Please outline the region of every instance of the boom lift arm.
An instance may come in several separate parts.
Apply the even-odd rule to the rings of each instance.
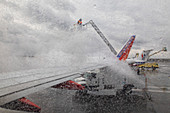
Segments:
[[[86,24],[91,24],[92,26],[99,35],[103,40],[107,46],[108,46],[112,53],[116,55],[117,53],[115,49],[114,49],[110,43],[106,38],[104,35],[99,29],[96,25],[91,19],[90,21],[84,24],[83,26],[88,25]]]
[[[162,50],[156,51],[158,52],[153,53],[150,55],[148,56],[150,57],[161,52],[162,51],[167,51],[167,48],[165,47],[163,47]]]

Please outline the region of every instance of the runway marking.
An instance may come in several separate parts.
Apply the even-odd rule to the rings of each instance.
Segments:
[[[159,90],[155,89],[132,89],[132,91],[139,91],[140,92],[145,91],[149,92],[162,93],[170,93],[170,90],[166,89],[167,88],[163,88]]]
[[[146,88],[153,89],[161,89],[166,90],[170,90],[170,87],[161,87],[153,86],[149,86]]]

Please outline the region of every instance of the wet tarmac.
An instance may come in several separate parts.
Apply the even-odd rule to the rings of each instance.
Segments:
[[[102,96],[86,95],[82,96],[76,95],[76,91],[49,88],[41,92],[36,93],[32,95],[29,95],[28,98],[40,106],[42,109],[41,113],[145,113],[169,113],[170,111],[170,93],[165,92],[169,90],[170,86],[170,77],[169,79],[170,71],[170,63],[160,63],[160,68],[154,71],[150,70],[146,70],[145,73],[147,78],[147,82],[148,88],[153,89],[155,92],[149,92],[150,97],[151,95],[151,100],[149,100],[142,95],[138,95],[134,94],[129,96],[125,98],[118,98],[114,96]],[[139,76],[143,76],[142,72],[141,75],[136,75]],[[156,91],[162,91],[159,93]]]
[[[38,104],[42,107],[42,113],[48,113],[46,112],[53,113],[97,113],[113,113],[111,112],[118,113],[135,113],[137,110],[138,112],[139,113],[143,113],[141,112],[146,111],[147,104],[147,100],[140,96],[135,95],[124,98],[125,99],[118,98],[114,96],[99,96],[85,95],[83,96],[75,95],[75,91],[61,90],[60,91],[55,89],[49,89],[39,94],[30,96],[31,98],[41,98],[43,103],[41,103],[38,99],[36,102]],[[48,92],[48,95],[45,94]],[[56,93],[56,92],[60,92],[61,93]],[[35,102],[36,99],[33,101]],[[51,98],[48,97],[51,96]]]
[[[49,88],[40,92],[35,93],[31,95],[27,96],[27,98],[38,105],[42,108],[41,113],[170,113],[170,93],[168,92],[170,89],[170,63],[160,63],[160,68],[154,71],[150,70],[146,70],[144,73],[146,74],[147,81],[147,85],[148,89],[152,89],[154,91],[147,93],[151,96],[151,100],[149,100],[142,94],[144,93],[130,95],[125,98],[120,98],[113,96],[106,96],[84,95],[77,95],[76,91],[71,90],[59,89]],[[141,77],[143,76],[142,72],[141,75],[135,75]]]

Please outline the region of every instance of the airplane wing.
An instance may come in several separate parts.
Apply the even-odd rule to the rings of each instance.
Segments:
[[[54,68],[42,69],[38,69],[23,71],[16,72],[2,73],[0,75],[0,105],[2,105],[11,101],[25,96],[30,94],[47,88],[63,82],[73,79],[76,77],[79,77],[81,73],[95,69],[100,68],[106,67],[107,66],[103,64],[101,65],[93,65],[87,67],[65,68]]]

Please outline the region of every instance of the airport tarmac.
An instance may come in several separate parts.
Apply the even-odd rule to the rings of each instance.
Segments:
[[[90,95],[82,96],[75,96],[75,91],[68,90],[54,89],[50,88],[43,91],[28,96],[28,98],[40,106],[42,109],[41,113],[72,113],[125,113],[169,113],[170,111],[170,95],[169,91],[170,85],[170,77],[169,79],[170,71],[170,63],[159,63],[160,68],[154,71],[150,70],[146,71],[145,72],[147,78],[147,82],[148,88],[152,90],[153,91],[148,94],[151,95],[151,100],[149,100],[145,98],[142,97],[144,96],[134,95],[130,96],[126,99],[117,99],[116,97],[112,96],[88,96]],[[142,75],[136,75],[139,76],[144,76]]]
[[[75,95],[76,91],[71,90],[59,89],[49,88],[40,92],[35,93],[28,96],[26,97],[29,99],[33,102],[40,106],[42,108],[41,113],[114,113],[145,113],[169,113],[170,111],[170,92],[169,94],[170,88],[170,63],[159,63],[160,68],[154,71],[150,70],[146,71],[145,72],[147,79],[147,86],[152,92],[147,93],[151,96],[151,100],[149,100],[142,95],[136,95],[138,94],[131,95],[126,98],[121,99],[114,96],[95,96],[89,95],[81,96]],[[138,76],[143,76],[143,74],[139,75],[135,75]],[[3,112],[6,113],[13,113],[11,112]],[[15,112],[18,113],[24,113],[22,112]]]

